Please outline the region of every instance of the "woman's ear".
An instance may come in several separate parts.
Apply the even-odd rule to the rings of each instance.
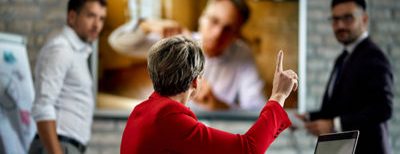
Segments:
[[[192,82],[192,87],[195,89],[197,89],[199,84],[199,80],[198,82],[199,78],[197,76]]]

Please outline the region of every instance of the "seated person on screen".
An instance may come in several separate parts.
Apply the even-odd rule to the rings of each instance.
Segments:
[[[258,73],[249,47],[239,38],[241,29],[248,19],[251,11],[243,0],[210,0],[205,10],[199,20],[199,32],[191,33],[175,21],[169,20],[159,20],[149,19],[132,21],[115,30],[109,37],[109,44],[117,51],[126,55],[146,57],[149,47],[160,39],[178,34],[183,34],[201,42],[205,55],[206,62],[205,66],[203,83],[199,86],[203,87],[192,100],[196,104],[204,109],[213,110],[242,109],[247,110],[257,111],[261,110],[264,105],[265,96],[263,93],[264,83]]]

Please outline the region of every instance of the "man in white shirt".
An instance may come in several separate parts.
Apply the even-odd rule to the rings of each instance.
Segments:
[[[88,66],[88,57],[93,50],[92,43],[98,36],[102,28],[106,14],[106,0],[70,0],[68,4],[68,11],[67,24],[63,29],[61,33],[46,43],[38,55],[35,71],[35,84],[36,96],[33,107],[32,112],[33,117],[37,123],[38,134],[32,143],[29,153],[50,153],[54,154],[67,153],[84,153],[87,144],[89,140],[93,113],[95,104],[94,101],[92,78]]]
[[[180,34],[191,36],[194,39],[200,41],[205,52],[206,57],[206,61],[204,77],[206,80],[193,100],[196,104],[206,109],[211,110],[241,109],[259,111],[264,104],[265,97],[263,93],[264,82],[260,78],[255,66],[254,61],[249,48],[243,41],[239,39],[241,28],[249,18],[250,12],[248,7],[243,0],[210,0],[199,21],[199,33],[191,33],[174,21],[168,20],[154,20],[150,19],[134,21],[128,23],[115,30],[109,37],[109,43],[115,50],[123,54],[142,57],[146,57],[148,51],[151,45],[162,38]]]

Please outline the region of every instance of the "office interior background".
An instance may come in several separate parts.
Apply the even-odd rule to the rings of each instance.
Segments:
[[[306,76],[305,83],[305,110],[314,110],[319,109],[326,83],[333,65],[333,61],[342,49],[341,45],[337,43],[331,29],[330,23],[327,19],[330,14],[330,0],[304,0],[306,9],[306,28],[305,55],[306,59],[305,72]],[[36,55],[47,39],[59,31],[65,23],[66,17],[66,8],[67,0],[0,0],[0,32],[12,33],[25,36],[27,40],[27,48],[31,70],[35,65]],[[395,91],[393,109],[394,113],[390,121],[390,128],[391,144],[395,154],[400,154],[400,66],[400,24],[400,3],[396,0],[368,0],[368,12],[370,17],[369,32],[373,39],[386,53],[390,59],[394,71],[395,81]],[[87,154],[102,154],[119,153],[119,146],[122,132],[125,125],[125,120],[117,116],[111,116],[107,118],[100,118],[95,115],[95,119],[92,127],[93,131]],[[295,154],[303,154],[313,153],[316,141],[316,138],[306,133],[304,129],[300,128],[295,130],[287,130],[279,136],[266,153]],[[205,122],[210,126],[236,133],[243,133],[248,129],[252,122],[250,121],[242,121],[206,120]],[[291,3],[297,3],[300,1],[292,0],[248,0],[260,3],[267,3],[280,6],[282,12],[291,12],[284,7],[290,7]],[[286,33],[285,37],[276,34],[266,41],[270,42],[294,39],[295,43],[292,48],[287,50],[298,50],[297,38],[299,37],[297,33],[292,36]],[[296,112],[297,104],[290,108],[291,112]],[[297,63],[288,65],[298,68]],[[271,15],[278,14],[271,11]],[[189,25],[194,29],[195,25]],[[111,2],[116,0],[108,0]],[[264,66],[267,68],[272,66]],[[297,26],[297,21],[294,21]],[[264,47],[266,49],[272,48]]]

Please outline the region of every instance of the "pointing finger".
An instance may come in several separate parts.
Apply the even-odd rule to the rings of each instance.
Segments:
[[[284,51],[280,50],[277,57],[276,70],[276,72],[282,72],[283,70],[283,65],[282,67],[283,63],[282,65],[283,61],[283,52]]]

